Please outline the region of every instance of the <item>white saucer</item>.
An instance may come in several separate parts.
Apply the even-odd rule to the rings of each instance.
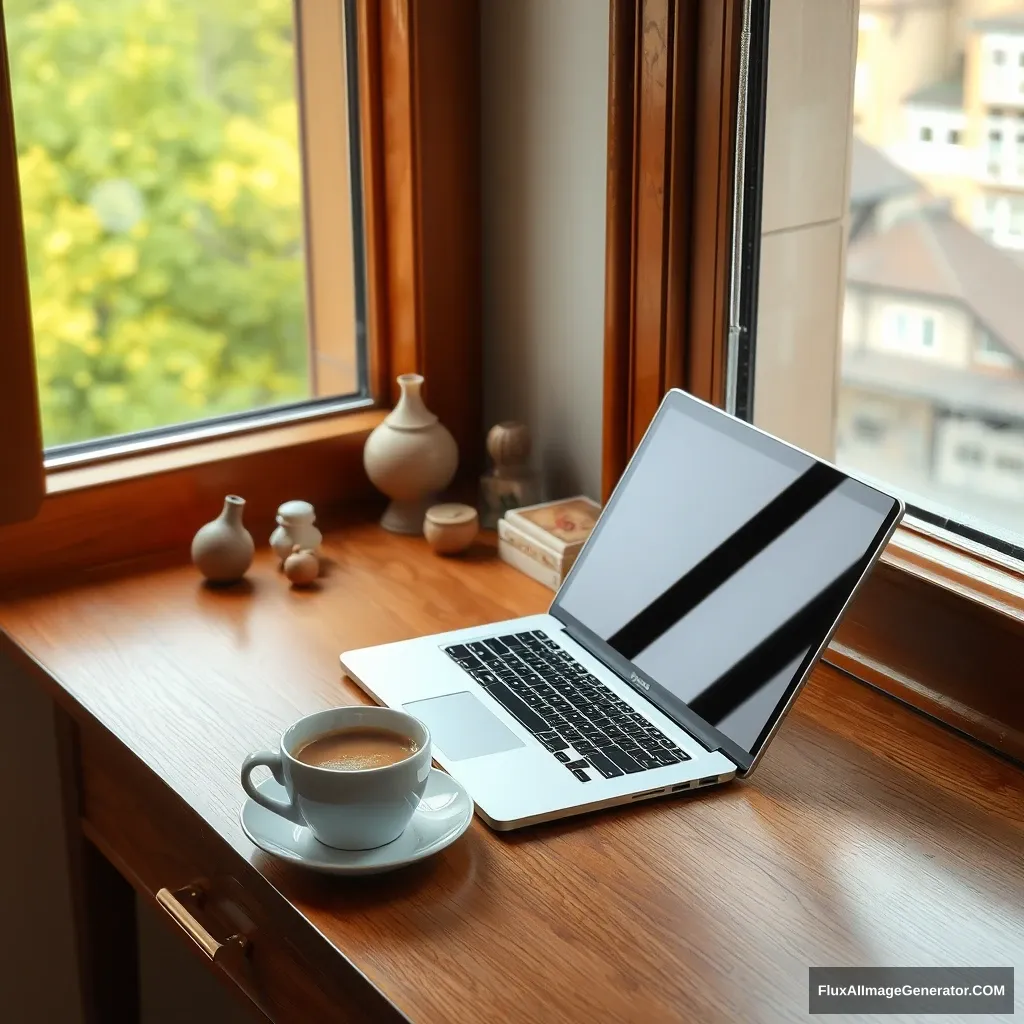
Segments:
[[[367,875],[391,871],[433,855],[457,840],[469,828],[474,812],[474,803],[462,785],[446,773],[432,768],[419,806],[406,830],[396,839],[385,846],[363,851],[342,851],[320,844],[305,826],[296,825],[249,799],[244,802],[240,815],[243,831],[254,844],[269,854],[310,870],[340,875]],[[271,778],[256,786],[260,792],[279,799],[287,798],[284,789]]]

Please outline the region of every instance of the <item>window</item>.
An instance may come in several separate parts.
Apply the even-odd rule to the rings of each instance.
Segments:
[[[1014,365],[1014,358],[987,330],[981,329],[978,342],[975,351],[975,360],[981,364],[996,367],[1008,368]]]
[[[885,305],[883,313],[883,327],[880,335],[874,339],[874,347],[884,347],[900,352],[913,353],[930,352],[934,350],[936,345],[937,324],[936,317],[919,307],[903,307],[889,303]],[[868,338],[868,347],[872,347],[872,339]]]
[[[977,466],[981,464],[983,460],[983,452],[979,446],[971,444],[962,444],[957,446],[954,453],[957,461],[965,465]]]
[[[364,396],[367,386],[361,309],[358,170],[348,128],[349,90],[355,91],[354,47],[336,46],[324,56],[311,39],[300,40],[289,0],[177,0],[173,5],[122,0],[10,0],[5,6],[44,442],[48,449],[320,400]],[[303,117],[296,66],[300,43],[309,56],[301,71],[308,89],[311,74],[333,79],[332,87],[317,86],[317,101],[328,109],[327,118]],[[342,127],[338,139],[323,122],[332,118]]]
[[[206,41],[201,67],[213,71],[218,57],[233,73],[235,61],[224,56],[242,29],[300,78],[278,106],[270,127],[300,119],[292,136],[300,140],[302,216],[311,228],[296,250],[291,221],[282,213],[251,247],[290,240],[301,289],[295,290],[308,318],[310,393],[326,396],[252,415],[112,439],[42,459],[39,442],[28,276],[21,245],[22,223],[32,208],[20,202],[11,96],[8,90],[7,18],[22,18],[14,32],[41,31],[35,17],[75,20],[87,6],[48,0],[15,0],[0,7],[0,260],[0,298],[5,320],[0,355],[0,425],[8,427],[0,454],[0,474],[5,490],[0,526],[0,587],[12,587],[29,575],[28,553],[55,583],[73,571],[170,550],[186,551],[194,527],[215,513],[227,490],[246,495],[248,521],[270,520],[283,496],[299,494],[325,511],[369,497],[359,455],[367,432],[382,421],[395,397],[397,374],[423,372],[427,378],[427,401],[467,454],[480,442],[480,228],[478,204],[465,201],[480,189],[479,54],[475,5],[423,5],[410,20],[410,0],[378,4],[361,0],[208,1],[202,24],[217,26],[224,11],[240,19]],[[202,87],[239,100],[230,135],[259,153],[271,130],[245,117],[246,111],[280,95],[281,83],[248,78],[243,46],[236,75],[202,77]],[[199,0],[176,6],[161,0],[115,0],[126,17],[144,8],[146,18],[163,12],[176,26],[143,37],[158,48],[155,70],[173,73],[176,42],[187,41]],[[269,181],[252,165],[250,178],[225,167],[215,180],[229,197]],[[231,308],[242,322],[259,324],[273,295],[250,286],[247,304]],[[357,399],[332,397],[330,375],[347,367],[368,392]],[[154,116],[137,135],[157,153],[164,122]],[[271,266],[263,260],[235,260],[232,283]],[[278,31],[251,31],[280,8],[296,13]],[[103,154],[112,137],[93,134],[85,154]],[[295,150],[284,143],[270,147],[277,158],[294,167]],[[185,132],[189,147],[210,146],[209,136]],[[343,286],[348,275],[366,278],[363,290]],[[67,175],[78,166],[61,158],[57,171]],[[254,358],[244,368],[259,375],[263,364]],[[43,84],[59,69],[44,63]],[[34,48],[26,45],[17,60],[27,61]],[[109,23],[97,0],[97,22]],[[365,236],[368,257],[357,260]],[[147,188],[163,180],[150,172]],[[73,23],[64,34],[77,40]],[[114,26],[115,39],[128,31]]]
[[[947,142],[952,145],[960,145],[961,134],[959,130],[952,129],[947,132]]]
[[[925,126],[920,129],[920,138],[922,141],[929,142],[933,140],[933,130],[930,126]]]
[[[869,444],[877,444],[883,440],[886,432],[885,424],[875,419],[864,416],[855,416],[852,425],[854,435],[858,441]]]
[[[935,323],[934,318],[927,316],[922,319],[921,326],[922,330],[921,337],[921,343],[926,348],[932,348],[934,345]]]

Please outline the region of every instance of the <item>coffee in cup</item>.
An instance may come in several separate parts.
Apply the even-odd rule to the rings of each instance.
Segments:
[[[431,746],[428,728],[413,716],[389,708],[356,705],[315,713],[299,720],[284,732],[277,750],[264,750],[248,755],[241,769],[241,783],[249,798],[294,823],[308,827],[317,841],[341,850],[363,850],[379,847],[396,839],[408,826],[424,792],[431,768]],[[250,778],[254,767],[267,766],[288,796],[283,800],[259,790]]]
[[[403,760],[413,754],[417,749],[413,739],[389,729],[365,726],[354,726],[349,728],[328,732],[305,743],[295,753],[296,759],[307,765],[328,769],[349,771],[385,767]]]

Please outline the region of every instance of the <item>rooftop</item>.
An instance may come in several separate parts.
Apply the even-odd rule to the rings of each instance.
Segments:
[[[974,19],[971,23],[972,28],[983,33],[1001,33],[1024,34],[1024,11],[1017,9],[1004,11],[989,17]]]
[[[962,109],[964,97],[963,78],[962,73],[955,76],[929,85],[916,90],[905,97],[904,102],[917,105],[953,109]]]
[[[873,203],[895,195],[919,191],[921,187],[917,180],[895,164],[884,153],[854,135],[852,147],[852,159],[850,189],[850,203],[853,207]]]
[[[886,291],[928,296],[963,304],[981,324],[1013,354],[1024,360],[1024,318],[1021,314],[1020,298],[1024,293],[1024,269],[1013,256],[997,248],[952,217],[947,209],[924,209],[882,231],[863,235],[850,242],[847,260],[847,282]]]
[[[841,377],[844,386],[863,388],[870,391],[939,402],[945,407],[964,414],[1024,421],[1024,392],[1017,377],[971,371],[918,358],[865,349],[843,351]]]

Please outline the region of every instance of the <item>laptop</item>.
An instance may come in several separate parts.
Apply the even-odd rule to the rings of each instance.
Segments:
[[[429,726],[436,760],[468,789],[483,819],[495,829],[507,830],[590,811],[715,785],[752,774],[849,603],[903,516],[903,503],[826,463],[679,390],[669,391],[547,613],[348,652],[341,655],[343,669],[377,702],[414,714]]]

